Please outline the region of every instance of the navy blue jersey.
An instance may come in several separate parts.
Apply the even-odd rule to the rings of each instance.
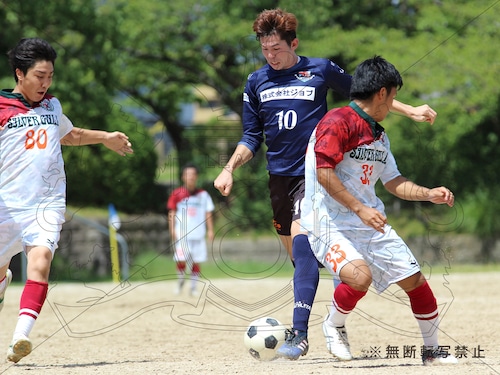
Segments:
[[[243,144],[255,154],[264,140],[267,146],[267,168],[271,174],[286,176],[303,176],[305,153],[310,136],[316,125],[327,112],[327,91],[331,88],[348,99],[351,82],[351,76],[336,64],[327,59],[317,58],[311,58],[300,56],[300,61],[291,68],[284,70],[274,70],[267,64],[250,75],[246,84],[243,100],[243,135],[239,144]]]

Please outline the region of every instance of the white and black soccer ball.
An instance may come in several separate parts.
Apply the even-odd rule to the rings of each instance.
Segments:
[[[276,358],[276,351],[285,340],[286,327],[280,323],[277,319],[270,317],[262,317],[250,323],[245,332],[244,338],[244,342],[250,354],[256,359],[264,361],[269,361]]]

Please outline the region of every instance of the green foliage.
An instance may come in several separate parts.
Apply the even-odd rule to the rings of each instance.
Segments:
[[[135,149],[134,155],[123,158],[106,149],[102,146],[68,147],[63,150],[66,166],[68,186],[68,203],[75,205],[94,205],[107,207],[108,202],[113,202],[121,209],[128,212],[139,212],[157,207],[158,188],[154,185],[156,157],[151,139],[146,135],[142,124],[132,121],[114,104],[117,87],[116,82],[116,56],[120,35],[116,32],[119,21],[114,11],[108,7],[98,7],[97,2],[78,0],[46,3],[42,6],[33,0],[18,2],[1,2],[0,7],[0,17],[3,21],[2,28],[10,31],[1,35],[0,46],[3,51],[10,49],[23,37],[40,37],[49,41],[57,51],[54,80],[50,92],[61,100],[64,111],[77,127],[125,132],[130,138]],[[5,54],[0,57],[3,87],[13,87],[14,83]]]
[[[295,13],[299,20],[299,54],[331,58],[351,73],[363,59],[379,54],[395,64],[403,75],[404,85],[398,94],[399,101],[415,105],[428,103],[439,113],[435,125],[418,124],[400,116],[392,115],[382,123],[391,138],[392,148],[402,173],[418,183],[429,186],[447,185],[456,192],[457,205],[471,206],[483,216],[465,215],[466,220],[476,220],[477,226],[463,224],[472,231],[481,229],[492,234],[498,231],[498,210],[490,210],[500,182],[500,163],[498,142],[500,110],[500,87],[495,83],[500,73],[500,50],[496,48],[500,34],[498,15],[500,3],[487,0],[449,2],[429,0],[340,1],[313,0],[302,6],[291,0],[262,0],[247,2],[224,0],[153,2],[114,0],[104,2],[77,0],[45,3],[43,7],[33,0],[0,3],[0,16],[5,32],[0,39],[1,50],[7,51],[23,36],[41,36],[54,43],[59,53],[52,92],[61,98],[66,111],[78,126],[122,130],[123,120],[113,124],[115,96],[117,92],[127,95],[129,102],[161,119],[175,145],[178,165],[193,159],[205,167],[205,184],[209,186],[228,152],[238,137],[233,129],[216,124],[208,130],[201,126],[190,129],[178,118],[181,104],[195,100],[193,94],[199,83],[215,88],[227,108],[241,115],[241,94],[248,74],[263,64],[260,49],[252,31],[253,20],[261,10],[280,7]],[[123,125],[133,140],[136,153],[133,157],[120,158],[98,147],[67,151],[69,189],[80,189],[102,203],[127,191],[130,202],[121,201],[131,209],[153,205],[145,202],[157,195],[151,184],[152,146],[140,125],[132,130]],[[227,200],[228,217],[244,220],[249,228],[267,223],[270,212],[264,157],[260,156],[237,172],[234,194]],[[7,88],[12,76],[3,53],[0,59],[1,83]],[[336,106],[346,104],[333,95],[329,103]],[[98,181],[92,176],[97,170],[107,181]],[[387,204],[391,206],[395,199],[387,196]],[[141,172],[127,177],[130,169]],[[75,197],[76,191],[70,190],[69,197]]]
[[[66,166],[67,182],[67,196],[68,204],[75,206],[84,206],[91,205],[107,207],[108,203],[113,203],[119,210],[130,213],[154,210],[158,211],[163,203],[165,198],[160,189],[155,184],[157,158],[152,141],[140,123],[124,112],[116,105],[112,110],[109,125],[102,125],[101,128],[118,129],[128,134],[134,149],[134,154],[123,157],[107,149],[102,145],[79,147],[64,147],[63,152]]]

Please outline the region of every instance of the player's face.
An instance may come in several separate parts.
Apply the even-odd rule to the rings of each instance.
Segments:
[[[394,86],[389,93],[384,87],[380,92],[380,101],[377,106],[377,112],[373,115],[373,119],[378,122],[383,121],[392,108],[393,100],[396,98],[397,90]]]
[[[194,168],[186,168],[183,172],[182,179],[187,189],[191,191],[195,189],[196,187],[198,175],[196,169]]]
[[[51,85],[54,71],[53,63],[49,61],[38,61],[24,75],[21,70],[17,69],[16,72],[18,79],[18,81],[14,92],[21,93],[31,106],[34,103],[40,102]]]
[[[273,69],[278,70],[288,69],[297,63],[297,56],[295,52],[298,45],[298,39],[293,40],[290,46],[277,35],[270,35],[272,36],[262,37],[260,39],[262,53],[268,63]]]

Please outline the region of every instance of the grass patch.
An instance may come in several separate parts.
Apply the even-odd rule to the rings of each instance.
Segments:
[[[291,263],[288,259],[281,259],[274,263],[268,262],[252,261],[240,262],[236,261],[226,262],[216,262],[211,260],[201,264],[201,271],[203,279],[227,278],[258,279],[268,277],[293,277],[293,267]],[[167,275],[176,275],[176,267],[171,255],[158,254],[152,251],[148,251],[137,255],[130,266],[129,277],[131,281],[139,281],[145,278],[155,278]]]
[[[211,260],[201,264],[202,278],[207,279],[232,278],[241,279],[259,279],[269,277],[282,277],[289,278],[293,277],[293,266],[289,260],[285,259],[275,263],[265,262],[256,260],[252,261],[240,262],[234,261],[221,263],[217,263]],[[140,281],[146,278],[151,278],[164,277],[166,274],[172,277],[176,275],[176,267],[171,255],[158,254],[153,251],[149,251],[140,254],[135,258],[130,269],[130,281]],[[424,265],[422,271],[427,276],[430,271],[433,275],[440,274],[474,273],[485,272],[500,272],[500,264],[453,264],[447,267],[441,264],[437,264],[428,266]],[[324,268],[321,272],[321,277],[324,278],[330,276]]]

